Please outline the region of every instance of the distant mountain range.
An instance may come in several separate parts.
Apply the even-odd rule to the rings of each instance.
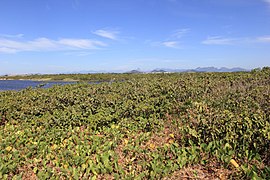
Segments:
[[[68,73],[63,73],[66,74],[86,74],[105,73],[128,73],[132,74],[145,73],[162,73],[169,72],[167,73],[180,72],[236,72],[245,71],[249,71],[249,70],[237,67],[233,68],[229,68],[223,67],[219,68],[213,67],[199,67],[195,69],[179,69],[161,68],[157,68],[153,70],[149,71],[143,71],[138,68],[130,71],[125,71],[119,70],[109,71],[101,70],[97,71],[91,70],[87,71],[83,71]]]
[[[235,68],[229,68],[223,67],[219,68],[213,67],[199,67],[195,69],[177,69],[161,68],[155,69],[151,71],[146,71],[146,72],[138,70],[134,70],[126,72],[127,73],[156,73],[175,72],[234,72],[249,71],[249,70],[237,67]]]
[[[161,68],[157,68],[153,70],[147,71],[143,71],[139,69],[135,69],[130,71],[116,70],[109,71],[101,70],[93,70],[75,71],[71,72],[55,73],[56,74],[88,74],[107,73],[128,73],[132,74],[147,73],[166,73],[185,72],[234,72],[247,71],[251,71],[249,70],[237,67],[233,68],[229,68],[223,67],[219,68],[213,67],[199,67],[195,69],[179,69]],[[7,74],[8,76],[17,75],[25,75],[42,74],[40,73],[31,73],[29,74]],[[2,75],[3,77],[4,75],[4,74]],[[1,76],[1,73],[0,75]]]
[[[248,70],[241,68],[238,67],[234,68],[229,68],[223,67],[219,68],[211,67],[199,67],[193,70],[190,71],[201,72],[237,72],[244,71],[248,71]]]

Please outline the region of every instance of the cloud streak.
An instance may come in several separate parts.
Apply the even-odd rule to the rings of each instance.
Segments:
[[[1,37],[4,38],[21,38],[25,35],[23,34],[17,34],[13,35],[7,34],[0,34],[0,39]]]
[[[209,45],[240,45],[251,44],[266,43],[270,43],[270,35],[266,35],[264,36],[255,37],[251,37],[233,38],[224,38],[220,36],[211,36],[209,37],[205,40],[201,42],[202,44]]]
[[[257,38],[257,42],[266,43],[270,43],[270,34],[269,36],[265,36],[259,37]]]
[[[179,43],[178,41],[164,41],[166,42],[162,42],[161,44],[166,47],[171,48],[180,48]]]
[[[202,44],[211,45],[231,45],[235,43],[236,41],[236,39],[232,38],[225,38],[218,36],[211,36],[213,37],[208,37],[206,40],[202,41]]]
[[[191,29],[185,28],[183,29],[179,29],[175,31],[174,32],[172,35],[173,38],[175,38],[179,39],[186,35],[190,30]]]
[[[264,2],[268,4],[269,8],[270,6],[270,0],[263,0]]]
[[[121,32],[113,30],[109,30],[99,29],[101,30],[97,30],[93,32],[92,33],[101,37],[106,38],[113,40],[118,40],[118,39],[117,35]]]
[[[177,49],[181,49],[182,47],[180,46],[181,42],[180,39],[184,37],[188,32],[189,34],[190,29],[188,28],[184,28],[182,29],[178,29],[174,31],[170,34],[168,38],[162,41],[154,42],[150,43],[154,46],[159,46],[164,47]]]
[[[30,41],[26,41],[12,40],[5,38],[0,38],[0,53],[13,53],[29,51],[67,51],[74,50],[72,51],[81,50],[89,50],[98,49],[102,47],[107,46],[107,44],[103,43],[104,42],[88,39],[74,39],[64,38],[56,40],[45,38],[38,38]]]

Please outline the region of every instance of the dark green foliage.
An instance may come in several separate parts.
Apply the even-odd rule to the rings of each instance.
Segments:
[[[71,85],[57,86],[47,89],[33,89],[29,88],[18,92],[14,91],[0,92],[0,178],[31,178],[48,179],[58,177],[80,179],[98,178],[135,179],[156,179],[170,176],[173,172],[178,171],[187,166],[199,164],[206,167],[214,161],[220,164],[219,168],[228,169],[233,173],[227,174],[227,178],[270,178],[270,84],[269,67],[258,71],[235,73],[194,73],[172,74],[133,74],[73,75],[37,76],[41,78],[63,79],[109,81],[114,78],[114,82],[95,84],[80,83]],[[238,170],[229,164],[232,159],[236,160],[240,166]]]

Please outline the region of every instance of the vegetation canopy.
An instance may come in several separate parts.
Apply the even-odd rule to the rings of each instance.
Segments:
[[[60,75],[41,77],[62,80],[67,78],[80,81],[80,83],[53,87],[48,89],[36,88],[29,88],[19,91],[5,91],[0,93],[0,179],[114,179],[186,179],[190,178],[205,179],[219,178],[224,179],[270,179],[270,68],[264,68],[250,72],[226,73],[198,73],[122,74],[70,75]],[[101,80],[106,82],[98,84],[89,84],[84,82]]]

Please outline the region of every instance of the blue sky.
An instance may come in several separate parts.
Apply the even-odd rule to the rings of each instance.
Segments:
[[[125,71],[134,69],[149,70],[157,68],[176,68],[181,69],[212,66],[219,67],[240,67],[249,69],[266,66],[270,66],[270,0],[0,0],[0,74],[47,73],[73,72],[86,70]]]

